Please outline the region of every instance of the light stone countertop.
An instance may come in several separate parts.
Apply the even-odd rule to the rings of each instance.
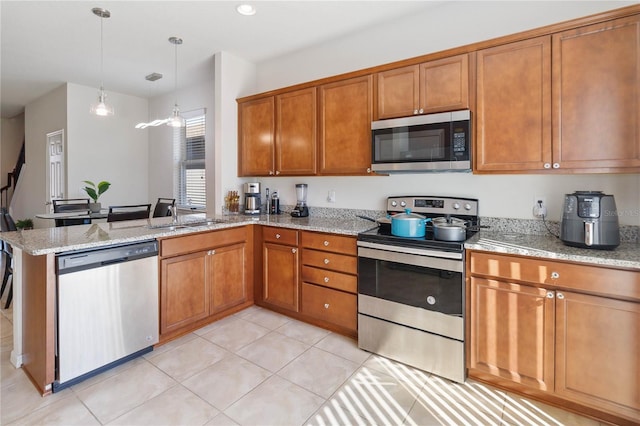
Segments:
[[[465,242],[465,248],[484,251],[537,257],[555,260],[563,260],[588,264],[640,270],[640,243],[623,242],[614,250],[583,249],[564,245],[559,238],[549,235],[536,235],[485,231],[483,230]]]
[[[178,225],[187,225],[212,219],[216,222],[210,225],[169,228],[156,227],[160,225],[171,225],[171,217],[106,223],[106,222],[72,226],[47,228],[12,232],[3,232],[0,236],[5,241],[31,255],[40,255],[96,248],[159,238],[163,238],[253,224],[265,225],[354,236],[375,226],[372,222],[352,217],[348,218],[322,217],[293,218],[289,214],[252,216],[240,215],[232,215],[205,217],[204,213],[180,216]]]

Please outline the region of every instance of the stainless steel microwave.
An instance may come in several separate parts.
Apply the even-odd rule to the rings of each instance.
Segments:
[[[471,114],[469,110],[462,110],[453,112],[441,113],[378,121],[372,122],[372,171],[390,173],[397,172],[448,171],[471,172]]]

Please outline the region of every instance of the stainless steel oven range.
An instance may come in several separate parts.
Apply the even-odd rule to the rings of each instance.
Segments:
[[[464,338],[464,241],[437,241],[428,223],[425,237],[415,238],[398,237],[391,234],[391,225],[382,223],[380,227],[358,234],[358,343],[360,348],[401,362],[457,382],[464,382],[466,377]],[[472,199],[435,196],[388,197],[387,210],[390,215],[408,209],[429,218],[457,218],[465,221],[467,230],[466,237],[472,236],[479,226],[478,211],[478,200]]]

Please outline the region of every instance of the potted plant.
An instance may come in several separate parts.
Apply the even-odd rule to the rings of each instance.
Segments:
[[[107,191],[111,184],[106,181],[100,181],[97,185],[90,181],[86,180],[82,181],[87,185],[83,189],[93,201],[93,203],[90,203],[90,208],[92,212],[99,212],[101,208],[101,205],[98,201],[100,195]]]
[[[32,219],[28,218],[27,219],[23,219],[19,220],[15,223],[17,229],[20,230],[24,230],[33,229],[33,223]]]

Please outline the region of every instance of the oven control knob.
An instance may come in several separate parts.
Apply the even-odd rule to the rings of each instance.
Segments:
[[[428,296],[427,299],[427,303],[430,305],[434,305],[436,302],[436,298],[432,296]]]
[[[400,206],[404,208],[405,206],[406,208],[406,203],[405,201],[401,201]]]
[[[458,202],[454,202],[452,206],[453,208],[453,209],[457,210],[460,209],[460,204]]]
[[[391,201],[391,205],[392,207],[396,207],[397,206],[397,202],[395,201]]]
[[[471,210],[472,206],[468,203],[466,203],[465,202],[464,209],[468,211],[469,210]]]

